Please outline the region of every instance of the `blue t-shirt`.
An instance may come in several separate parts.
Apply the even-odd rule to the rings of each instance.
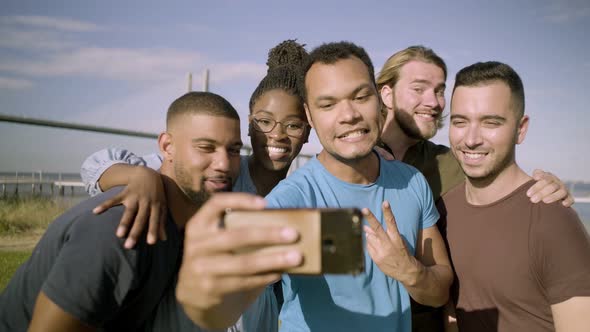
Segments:
[[[410,297],[408,293],[401,283],[385,275],[372,260],[365,248],[365,272],[357,276],[344,275],[299,276],[295,275],[284,275],[282,280],[284,297],[284,302],[280,315],[281,331],[411,331]],[[383,224],[382,202],[386,200],[390,203],[400,232],[405,240],[411,253],[414,254],[418,235],[421,229],[434,226],[439,216],[432,199],[432,193],[424,177],[415,168],[398,161],[387,161],[381,158],[379,175],[375,183],[364,185],[347,183],[333,176],[315,157],[279,184],[266,198],[270,208],[304,207],[308,208],[335,207],[346,207],[369,208]]]

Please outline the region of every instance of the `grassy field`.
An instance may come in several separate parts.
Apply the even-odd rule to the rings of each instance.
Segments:
[[[10,279],[19,266],[31,255],[31,250],[25,250],[23,251],[0,251],[0,292],[2,292],[8,283]]]
[[[53,220],[67,209],[68,205],[64,203],[58,203],[48,198],[38,197],[28,197],[24,198],[14,198],[0,199],[0,291],[2,291],[16,270],[30,255],[34,246],[49,224]]]
[[[68,208],[65,204],[57,202],[49,198],[41,197],[27,197],[25,198],[14,198],[0,199],[0,236],[10,236],[19,235],[46,229],[49,223]]]

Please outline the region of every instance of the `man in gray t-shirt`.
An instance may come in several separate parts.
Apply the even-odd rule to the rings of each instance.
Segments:
[[[56,219],[49,227],[28,261],[21,266],[0,298],[0,331],[49,331],[128,330],[149,329],[159,323],[174,319],[178,312],[178,304],[167,310],[163,299],[173,300],[176,276],[183,271],[204,272],[207,286],[222,281],[224,287],[205,287],[203,291],[185,288],[179,295],[203,301],[203,309],[216,308],[237,290],[225,281],[229,277],[242,290],[267,284],[269,279],[276,279],[274,272],[297,265],[300,259],[292,263],[281,262],[268,255],[256,254],[236,254],[235,250],[242,246],[291,243],[296,239],[297,233],[292,229],[286,239],[279,230],[252,230],[258,235],[252,240],[236,241],[249,232],[241,230],[218,230],[219,218],[215,218],[211,227],[199,228],[202,222],[189,220],[198,211],[206,211],[212,207],[233,208],[232,199],[236,197],[256,201],[253,197],[222,195],[201,206],[211,193],[231,190],[232,183],[239,173],[240,151],[241,146],[239,117],[235,109],[223,97],[207,92],[190,92],[175,100],[167,112],[166,132],[159,136],[158,142],[163,161],[160,171],[168,204],[170,218],[164,227],[168,240],[154,245],[140,244],[131,250],[124,249],[123,240],[116,237],[116,228],[124,213],[123,206],[112,208],[100,215],[95,215],[91,210],[99,204],[119,193],[121,189],[117,188],[83,202]],[[204,263],[181,263],[181,255],[194,257],[197,253]],[[266,278],[254,285],[241,281],[251,276]],[[185,228],[191,243],[182,247]],[[216,232],[216,236],[195,237],[212,230]],[[248,258],[264,262],[259,266],[250,265]],[[223,269],[204,269],[200,264],[209,267],[221,266]],[[241,208],[255,208],[256,204],[250,203]]]
[[[30,259],[20,267],[0,298],[0,331],[26,331],[29,325],[38,294],[42,291],[49,299],[66,312],[87,325],[101,327],[110,330],[138,330],[157,305],[164,291],[177,272],[181,246],[180,234],[173,222],[166,223],[166,233],[169,240],[150,246],[142,242],[132,250],[123,249],[122,240],[113,235],[124,210],[124,206],[118,206],[100,215],[93,215],[92,210],[97,204],[121,191],[118,187],[78,205],[56,219],[50,226],[34,250]]]

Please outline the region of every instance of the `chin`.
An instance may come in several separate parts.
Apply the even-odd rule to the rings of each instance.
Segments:
[[[269,160],[263,163],[266,170],[273,171],[280,171],[285,169],[286,168],[290,167],[290,161],[275,161]]]

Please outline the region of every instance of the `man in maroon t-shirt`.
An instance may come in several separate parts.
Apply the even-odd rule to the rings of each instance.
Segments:
[[[450,141],[452,151],[466,176],[466,182],[456,187],[443,196],[443,211],[442,220],[456,277],[452,292],[458,328],[462,331],[587,331],[590,324],[590,239],[575,212],[559,204],[532,204],[525,193],[535,183],[515,162],[515,145],[524,141],[530,119],[524,112],[524,89],[521,79],[510,66],[496,62],[485,62],[468,66],[457,73],[451,106]]]

